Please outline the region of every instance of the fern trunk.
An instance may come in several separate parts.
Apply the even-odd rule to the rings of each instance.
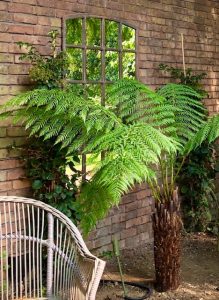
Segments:
[[[177,193],[174,193],[173,198],[169,200],[169,202],[155,204],[155,212],[153,216],[154,244],[155,271],[156,277],[156,289],[160,292],[164,292],[169,290],[173,290],[177,289],[180,283],[180,257],[181,247],[180,243],[181,227],[180,206]]]

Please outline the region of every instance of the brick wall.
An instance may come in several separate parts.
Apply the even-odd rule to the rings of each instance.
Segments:
[[[0,103],[4,103],[13,95],[28,88],[28,65],[19,61],[20,50],[14,43],[21,40],[35,44],[47,54],[48,46],[47,32],[53,27],[61,31],[62,18],[77,13],[83,13],[117,19],[126,21],[138,28],[138,67],[139,79],[145,83],[155,88],[163,83],[168,82],[169,78],[164,78],[158,69],[159,63],[167,63],[174,66],[182,64],[180,34],[183,33],[185,37],[185,47],[186,65],[200,72],[205,71],[208,75],[204,82],[210,96],[205,102],[211,114],[219,112],[219,0],[213,0],[107,0],[4,0],[0,4]],[[152,208],[152,203],[149,191],[143,186],[136,189],[124,197],[119,209],[114,209],[106,219],[98,224],[97,230],[92,233],[92,241],[88,242],[92,248],[102,247],[102,250],[110,248],[112,234],[116,234],[121,240],[121,247],[132,247],[151,239],[150,213]],[[1,124],[0,135],[0,194],[16,194],[27,195],[29,183],[23,177],[22,163],[19,159],[20,152],[13,147],[21,145],[24,141],[24,131],[18,127],[10,127],[10,122]]]
[[[112,209],[108,216],[97,225],[97,229],[92,232],[87,243],[88,247],[92,249],[97,249],[101,247],[100,251],[107,251],[112,249],[112,245],[111,243],[113,238],[117,238],[120,242],[121,249],[126,248],[126,249],[135,247],[142,243],[151,242],[153,237],[152,233],[151,218],[151,214],[153,203],[150,193],[150,190],[146,188],[146,184],[141,186],[138,186],[128,194],[124,196],[122,201],[118,208]]]

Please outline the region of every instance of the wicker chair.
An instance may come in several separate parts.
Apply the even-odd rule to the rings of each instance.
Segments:
[[[0,300],[25,299],[46,299],[75,300],[95,300],[96,292],[106,263],[92,255],[87,248],[78,230],[70,220],[63,214],[57,210],[41,202],[31,199],[19,197],[14,197],[0,196],[0,293]]]

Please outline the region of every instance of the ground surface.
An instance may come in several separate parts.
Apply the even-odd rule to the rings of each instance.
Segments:
[[[219,300],[219,293],[216,289],[219,285],[219,253],[217,250],[217,241],[213,238],[200,233],[195,235],[187,236],[183,238],[182,263],[181,261],[182,269],[182,283],[180,287],[177,291],[165,293],[157,293],[153,290],[153,294],[150,298],[150,300],[164,299],[175,300]],[[141,249],[125,251],[122,258],[124,271],[127,280],[132,280],[141,281],[145,279],[149,279],[149,281],[154,277],[153,258],[152,249],[146,249],[143,246]],[[99,288],[96,300],[117,300],[121,299],[122,292],[119,284],[107,283],[99,287]],[[104,277],[107,279],[118,279],[117,267],[113,258],[107,264],[107,265]],[[134,297],[141,296],[140,291],[133,289],[130,291]]]

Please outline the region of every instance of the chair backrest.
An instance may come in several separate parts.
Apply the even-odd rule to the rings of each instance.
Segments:
[[[49,299],[72,300],[94,300],[99,283],[105,266],[105,262],[92,255],[87,248],[76,226],[63,214],[54,208],[39,201],[27,198],[0,196],[0,203],[0,300],[25,299]]]

